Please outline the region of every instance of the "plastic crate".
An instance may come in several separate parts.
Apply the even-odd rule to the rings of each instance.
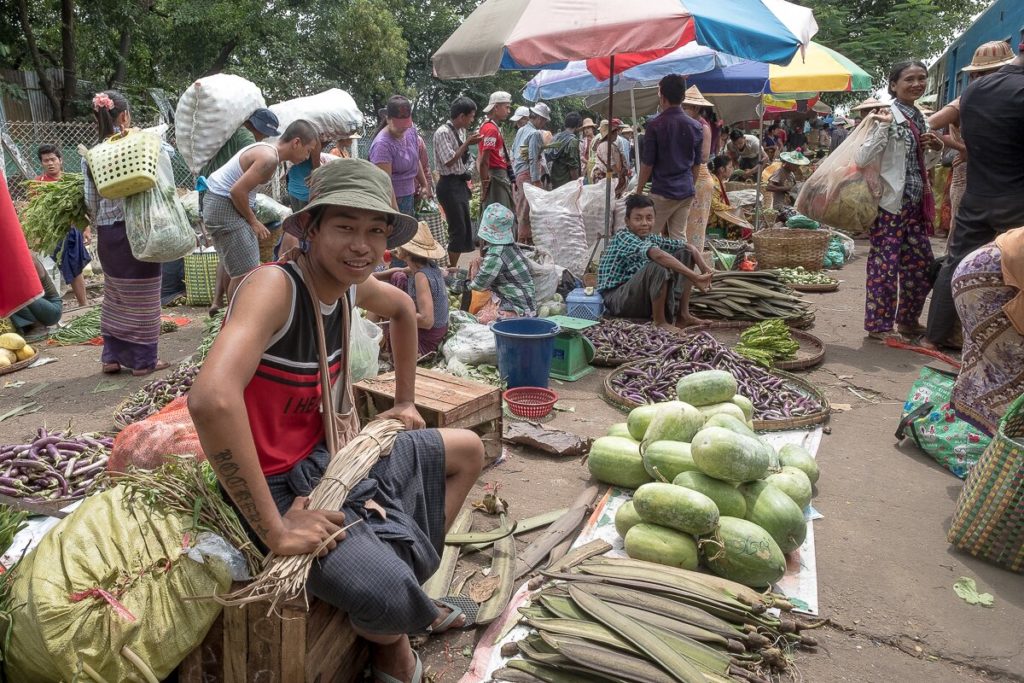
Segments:
[[[574,318],[580,318],[588,320],[599,320],[603,314],[604,306],[602,297],[598,291],[594,289],[593,294],[587,295],[585,288],[576,288],[566,297],[567,309],[567,316]]]

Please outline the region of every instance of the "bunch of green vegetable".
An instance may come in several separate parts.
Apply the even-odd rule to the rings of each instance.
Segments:
[[[204,321],[204,334],[200,344],[194,357],[196,362],[201,364],[205,359],[215,340],[223,324],[226,313],[226,309],[221,309],[217,314]]]
[[[795,268],[781,268],[774,271],[782,282],[790,284],[813,285],[833,285],[837,283],[836,279],[820,271],[808,271],[804,267],[800,266]]]
[[[742,332],[740,336],[741,340],[734,350],[739,354],[766,367],[771,367],[778,360],[786,360],[795,358],[800,344],[794,340],[787,323],[780,319],[772,319],[753,325]]]
[[[100,325],[101,309],[97,307],[76,318],[49,337],[56,344],[62,346],[66,345],[83,344],[101,335]]]
[[[25,183],[30,195],[28,204],[21,216],[21,222],[29,245],[34,249],[43,253],[52,253],[62,242],[71,228],[75,226],[85,227],[88,223],[84,193],[84,180],[81,174],[65,173],[60,180],[49,182],[31,180]]]

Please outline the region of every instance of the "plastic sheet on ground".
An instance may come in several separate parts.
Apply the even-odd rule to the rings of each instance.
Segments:
[[[504,612],[487,629],[478,643],[469,669],[459,683],[479,683],[490,680],[494,672],[503,667],[509,658],[501,656],[500,650],[503,644],[523,639],[531,632],[532,628],[517,623],[520,617],[518,609],[528,603],[531,593],[525,581],[514,594]],[[809,522],[822,516],[810,505],[805,512],[808,523],[807,536],[801,548],[787,556],[787,573],[775,586],[776,592],[782,593],[797,606],[797,611],[817,616],[818,610],[817,577],[813,525]],[[590,518],[573,544],[573,549],[596,539],[606,540],[613,548],[605,556],[625,557],[622,541],[614,528],[614,516],[619,507],[631,498],[631,491],[611,487],[598,502]],[[760,434],[777,448],[787,443],[800,444],[816,457],[823,430],[819,427],[811,431],[795,430]]]

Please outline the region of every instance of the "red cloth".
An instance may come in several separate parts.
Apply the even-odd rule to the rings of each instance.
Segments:
[[[505,169],[509,168],[509,163],[504,154],[504,142],[499,127],[495,122],[488,119],[483,125],[480,130],[482,138],[479,144],[480,154],[485,155],[487,167],[491,169]]]
[[[4,257],[0,265],[0,317],[7,317],[43,294],[43,289],[9,192],[6,177],[0,186],[0,242],[4,247]]]

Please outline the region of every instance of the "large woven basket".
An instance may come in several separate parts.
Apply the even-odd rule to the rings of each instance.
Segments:
[[[801,266],[810,271],[822,271],[831,236],[826,230],[809,230],[785,228],[770,228],[754,233],[752,240],[755,248],[755,256],[759,268],[763,270],[781,268],[795,268]]]
[[[207,306],[212,304],[217,280],[217,267],[220,259],[215,251],[197,251],[184,257],[184,261],[186,296],[186,306]]]
[[[969,474],[960,495],[948,535],[948,541],[960,550],[995,563],[1016,572],[1024,572],[1024,394],[1011,405],[1000,424],[998,432]]]

